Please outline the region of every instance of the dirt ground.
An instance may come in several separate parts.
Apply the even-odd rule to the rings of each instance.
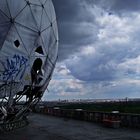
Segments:
[[[62,118],[58,118],[49,116],[36,114],[32,114],[29,118],[30,124],[27,126],[11,132],[3,133],[0,134],[0,140],[140,140],[140,130],[134,129],[128,129],[124,128],[118,129],[106,128],[97,124],[92,123],[88,122],[72,120]]]

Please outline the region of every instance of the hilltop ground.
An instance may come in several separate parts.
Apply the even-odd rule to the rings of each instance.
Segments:
[[[92,123],[85,122],[81,121],[70,120],[62,118],[58,118],[49,116],[36,114],[32,114],[29,118],[30,123],[27,127],[19,129],[18,130],[6,133],[1,133],[0,136],[0,140],[47,140],[140,140],[140,135],[139,130],[125,129],[116,129],[106,128],[102,126]]]

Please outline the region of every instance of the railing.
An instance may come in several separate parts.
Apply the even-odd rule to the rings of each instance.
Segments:
[[[82,110],[78,110],[62,109],[46,108],[42,108],[37,111],[36,109],[37,114],[38,113],[42,113],[45,114],[59,117],[63,117],[67,118],[80,120],[93,122],[102,123],[103,123],[104,120],[116,121],[120,121],[120,126],[123,127],[127,127],[140,128],[140,115],[138,114],[130,114],[116,113],[100,112],[88,111]]]

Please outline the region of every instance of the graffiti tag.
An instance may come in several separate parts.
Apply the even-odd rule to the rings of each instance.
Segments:
[[[15,55],[11,58],[6,59],[6,63],[3,63],[4,69],[5,69],[2,75],[4,81],[5,80],[12,80],[16,77],[19,76],[19,80],[22,79],[23,76],[25,72],[27,65],[27,63],[28,59],[23,56],[17,55]]]

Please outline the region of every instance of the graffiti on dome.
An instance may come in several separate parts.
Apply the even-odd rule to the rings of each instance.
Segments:
[[[23,56],[21,56],[16,54],[11,58],[7,58],[5,63],[1,62],[2,66],[3,64],[4,70],[1,75],[0,74],[2,80],[12,80],[18,76],[19,78],[19,80],[21,80],[25,72],[27,65],[27,63],[28,59]]]

